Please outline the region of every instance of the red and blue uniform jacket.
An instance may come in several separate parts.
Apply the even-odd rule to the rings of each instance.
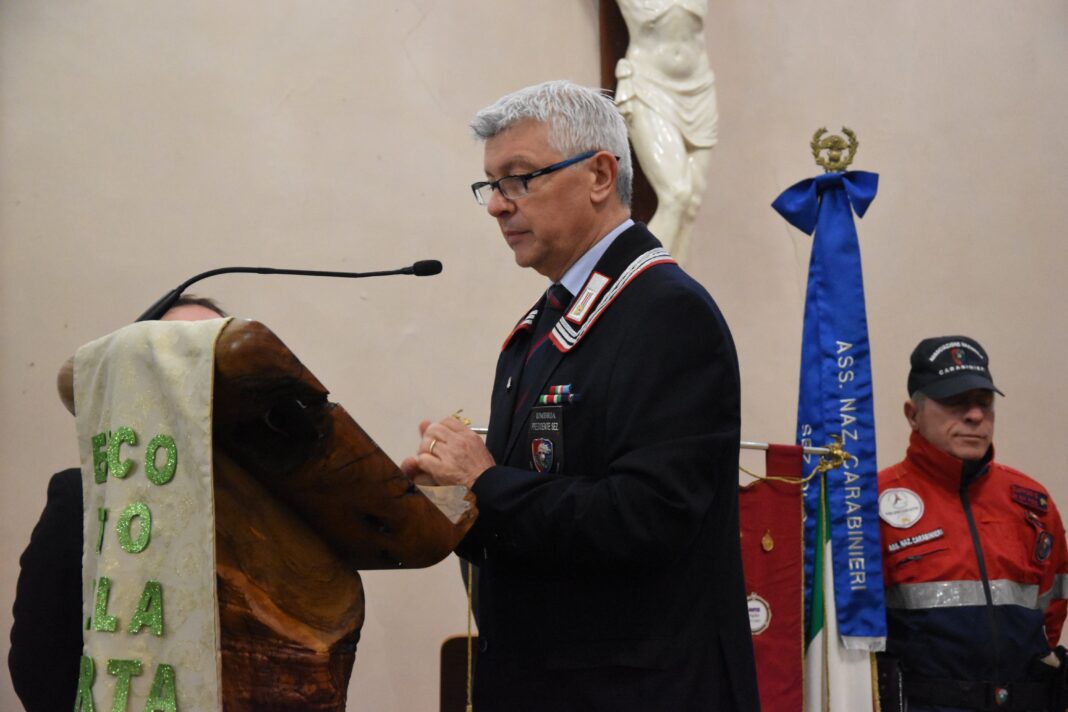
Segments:
[[[1011,683],[1027,679],[1029,662],[1046,655],[1058,643],[1065,618],[1068,583],[1068,556],[1061,517],[1045,488],[1021,472],[993,462],[993,446],[981,462],[965,462],[935,448],[918,434],[913,432],[905,461],[879,472],[880,512],[888,627],[888,653],[899,660],[904,673],[933,678]]]

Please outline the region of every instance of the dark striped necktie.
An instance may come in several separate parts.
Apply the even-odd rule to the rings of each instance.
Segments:
[[[516,406],[526,400],[527,389],[537,386],[529,381],[538,376],[543,362],[552,346],[549,342],[549,336],[553,328],[570,304],[573,296],[562,284],[554,283],[545,293],[542,305],[538,313],[522,373]]]

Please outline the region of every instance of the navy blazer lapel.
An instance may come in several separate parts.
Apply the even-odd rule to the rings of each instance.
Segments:
[[[548,380],[573,345],[557,339],[557,334],[572,330],[568,320],[569,309],[561,318],[550,339],[550,353],[543,359],[541,371],[529,381],[531,386],[524,400],[508,414],[509,422],[507,442],[501,462],[507,461],[518,441],[531,409],[537,404],[538,397],[545,392]],[[620,234],[597,263],[590,275],[599,274],[610,279],[604,289],[609,288],[632,264],[638,256],[663,246],[641,223],[636,223]],[[575,299],[581,299],[582,290]]]
[[[505,340],[498,361],[496,376],[494,383],[494,391],[491,395],[491,409],[489,426],[486,439],[487,448],[500,463],[504,463],[504,447],[511,431],[522,361],[526,354],[528,344],[541,304],[540,300],[516,326]]]

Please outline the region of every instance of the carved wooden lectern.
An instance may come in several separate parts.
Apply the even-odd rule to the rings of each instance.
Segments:
[[[213,431],[217,578],[221,640],[223,710],[227,712],[345,710],[347,688],[364,615],[364,597],[358,569],[418,568],[435,564],[452,551],[476,518],[473,495],[466,493],[467,507],[454,523],[414,485],[339,405],[328,401],[328,391],[268,328],[257,322],[232,320],[222,331],[216,344]],[[70,374],[60,373],[60,394],[73,411],[73,388]]]

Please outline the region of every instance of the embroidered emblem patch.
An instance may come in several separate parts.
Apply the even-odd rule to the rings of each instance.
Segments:
[[[922,499],[914,492],[905,488],[892,488],[884,491],[879,497],[878,501],[880,518],[890,526],[903,529],[913,527],[924,514],[924,505]]]
[[[771,611],[769,603],[756,593],[751,593],[747,599],[747,605],[751,630],[751,635],[758,635],[764,632],[769,627],[771,618]]]
[[[599,297],[611,280],[606,276],[594,271],[589,278],[584,288],[566,315],[566,319],[579,326],[586,318]]]
[[[1042,492],[1017,485],[1011,485],[1011,494],[1013,501],[1023,506],[1038,512],[1045,513],[1048,511],[1049,501],[1048,495]]]
[[[531,407],[528,429],[528,438],[530,454],[530,468],[540,473],[561,473],[564,464],[563,421],[564,406],[550,406],[543,405]]]
[[[537,472],[544,472],[551,471],[554,459],[554,446],[552,440],[545,438],[536,438],[531,441],[532,461]]]
[[[1045,525],[1041,518],[1032,511],[1025,511],[1025,520],[1038,531],[1041,531],[1045,529]]]
[[[895,542],[890,543],[887,547],[887,553],[894,553],[915,545],[938,539],[944,536],[944,532],[942,528],[938,528],[931,531],[904,538]]]
[[[1034,557],[1035,561],[1040,563],[1046,561],[1049,557],[1051,553],[1054,539],[1051,533],[1043,530],[1038,535],[1036,539],[1034,551]]]

